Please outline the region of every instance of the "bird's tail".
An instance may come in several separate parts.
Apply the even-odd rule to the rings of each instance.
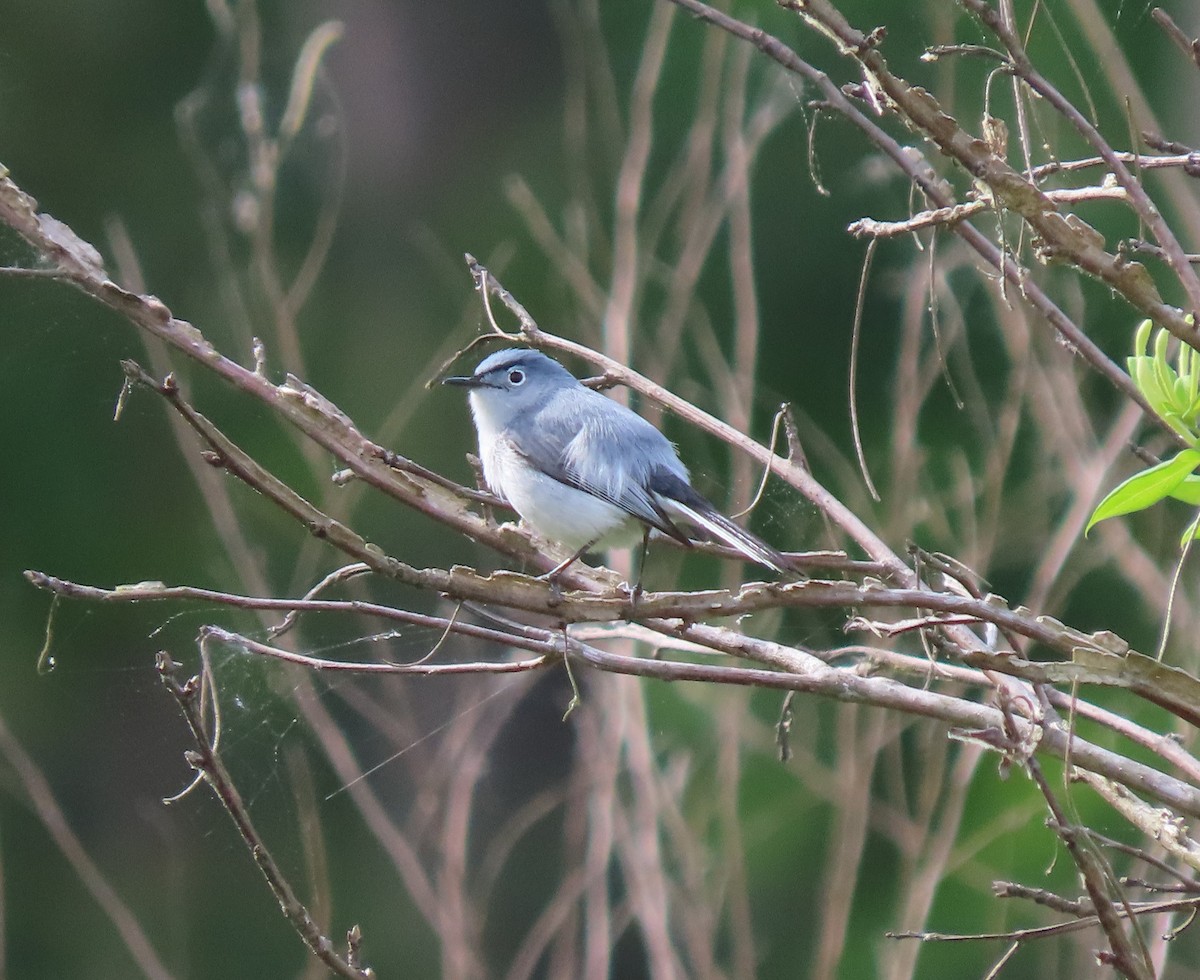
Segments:
[[[747,558],[779,573],[794,572],[795,568],[786,556],[724,515],[688,484],[681,480],[674,480],[670,487],[655,487],[657,500],[670,514],[705,532],[715,540],[739,552]]]

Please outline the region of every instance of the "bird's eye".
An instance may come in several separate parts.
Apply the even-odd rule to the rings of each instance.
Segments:
[[[525,373],[519,369],[512,369],[508,375],[508,379],[511,384],[515,386],[522,384],[525,380]]]

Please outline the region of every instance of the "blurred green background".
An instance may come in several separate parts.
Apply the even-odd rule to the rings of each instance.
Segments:
[[[0,277],[3,464],[0,468],[0,720],[42,775],[83,848],[139,920],[170,972],[181,977],[299,976],[305,957],[216,803],[202,791],[169,808],[160,802],[187,784],[185,728],[153,672],[153,653],[164,648],[195,669],[194,630],[212,620],[252,629],[255,621],[206,609],[63,604],[55,619],[53,674],[35,673],[50,602],[20,576],[27,567],[102,587],[146,579],[236,590],[234,573],[157,400],[138,392],[114,425],[122,357],[147,358],[134,328],[60,284]],[[294,59],[309,31],[328,17],[344,22],[314,99],[314,128],[297,147],[280,190],[276,245],[282,267],[295,271],[336,178],[337,138],[318,124],[324,119],[344,135],[345,188],[329,258],[297,319],[308,381],[374,436],[398,410],[397,451],[465,482],[472,436],[466,410],[454,393],[421,389],[440,360],[483,324],[461,253],[478,254],[546,328],[588,340],[594,330],[509,199],[516,174],[556,220],[573,193],[566,161],[581,150],[563,123],[575,9],[569,2],[361,2],[350,4],[261,2],[262,74],[268,116],[279,117]],[[234,311],[204,229],[228,219],[206,188],[176,127],[176,107],[193,91],[207,95],[198,130],[208,162],[234,184],[245,165],[233,102],[236,68],[200,3],[121,0],[48,4],[0,1],[0,160],[23,189],[111,258],[117,221],[131,240],[147,287],[230,356],[249,364],[248,331],[263,310]],[[762,353],[752,430],[764,439],[776,404],[790,399],[837,445],[849,446],[846,383],[849,331],[863,248],[843,231],[858,216],[902,217],[909,192],[842,122],[822,121],[815,137],[825,197],[809,177],[807,128],[798,84],[795,110],[766,142],[751,186]],[[7,976],[115,978],[138,975],[127,950],[31,806],[10,746],[0,767],[0,923]],[[740,797],[762,977],[807,976],[832,809],[763,746],[746,758]],[[360,921],[380,977],[437,975],[436,942],[356,818],[334,775],[317,762],[313,771],[339,930]],[[293,681],[230,654],[220,664],[232,760],[263,832],[302,882],[290,753],[311,745],[291,701]],[[562,677],[541,676],[494,685],[517,704],[493,748],[474,820],[481,825],[565,777],[576,733],[558,720],[568,693]],[[913,258],[907,245],[880,249],[869,294],[859,389],[867,454],[887,441],[901,284]],[[1003,805],[1030,824],[983,849],[986,866],[1070,890],[1072,873],[1057,853],[1035,801],[984,763],[971,790],[966,823]],[[288,435],[264,411],[185,364],[176,364],[190,398],[268,466],[311,496],[326,494]],[[522,927],[573,857],[526,840],[499,882],[484,957],[500,976]],[[656,104],[649,186],[660,182],[688,132],[706,27],[678,16]],[[413,565],[497,562],[447,530],[369,494],[354,512],[357,529]],[[866,848],[843,977],[870,976],[888,956],[896,856],[884,841]],[[272,589],[296,595],[337,561],[329,553],[303,566],[304,533],[241,487],[230,490]],[[704,766],[714,766],[709,704],[724,693],[686,694],[645,683],[656,752],[694,751],[701,772],[688,791],[704,801]],[[975,38],[951,4],[880,5],[858,0],[840,5],[859,26],[888,23],[887,55],[901,65],[945,32]],[[612,62],[622,114],[638,63],[651,3],[600,3],[600,36]],[[1142,6],[1107,2],[1104,11],[1151,93],[1177,70]],[[1022,915],[998,904],[977,881],[954,880],[939,892],[930,923],[944,930],[1012,927]],[[1113,628],[1144,647],[1153,643],[1154,621],[1116,599],[1098,576],[1063,609],[1080,628]],[[1099,343],[1120,357],[1132,317],[1094,286],[1070,287]],[[921,435],[932,474],[969,432],[944,393],[936,394]],[[994,341],[979,278],[960,272],[974,358],[986,386],[1004,387],[986,368]],[[923,949],[919,976],[980,976],[999,950],[979,945]],[[834,57],[773,3],[737,3],[736,9],[837,72]],[[802,548],[821,528],[810,508],[774,498],[763,526],[783,545]],[[455,722],[449,680],[413,691],[417,738]],[[672,431],[708,488],[723,485],[727,454],[690,433]],[[719,338],[732,306],[726,270],[715,261],[697,287]],[[998,592],[1019,599],[1029,575],[1019,542],[988,571]],[[609,213],[620,146],[590,146],[600,213]],[[834,706],[800,699],[796,726],[826,734],[837,724]],[[382,771],[378,791],[400,809],[411,806],[412,774]],[[790,622],[793,639],[828,643],[835,620]],[[904,747],[914,766],[942,732],[918,725]],[[1067,951],[1029,954],[1045,976],[1077,966]],[[326,679],[316,689],[353,735],[357,722]],[[768,735],[780,699],[760,692],[751,710]],[[617,955],[620,977],[645,974],[637,944]],[[388,755],[375,730],[361,726],[363,763]],[[28,261],[23,245],[1,234],[2,264]],[[304,634],[313,649],[345,642],[334,627]],[[418,653],[432,638],[413,633],[388,656]],[[1114,404],[1110,391],[1086,379],[1101,414]],[[749,74],[757,89],[777,74],[759,58]],[[670,381],[703,404],[704,382]],[[966,65],[959,83],[973,90],[984,68]],[[1119,104],[1099,108],[1123,132]],[[928,65],[922,83],[936,86],[941,68]],[[922,542],[954,551],[953,538]]]

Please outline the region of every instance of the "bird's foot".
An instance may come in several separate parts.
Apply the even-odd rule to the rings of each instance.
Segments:
[[[535,581],[544,582],[549,586],[550,596],[548,607],[553,608],[561,604],[564,598],[564,592],[560,580],[562,569],[556,568],[535,577]]]
[[[617,587],[617,591],[628,596],[629,608],[629,619],[637,618],[638,606],[645,591],[640,579],[632,586],[627,582],[622,581]]]

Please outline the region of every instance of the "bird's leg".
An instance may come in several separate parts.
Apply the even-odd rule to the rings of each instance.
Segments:
[[[564,572],[594,546],[599,539],[597,538],[588,542],[565,560],[561,562],[549,571],[535,577],[538,580],[555,584],[560,576]]]
[[[636,608],[643,593],[643,574],[647,559],[650,533],[650,528],[647,524],[643,531],[643,539],[638,564],[637,578],[631,594],[630,606],[632,615],[636,615]]]

